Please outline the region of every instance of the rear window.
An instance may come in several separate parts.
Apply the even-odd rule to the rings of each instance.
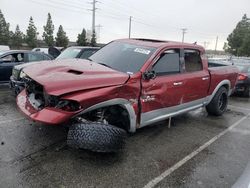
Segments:
[[[97,51],[97,48],[96,50],[94,49],[90,49],[88,50],[84,50],[80,56],[81,59],[87,59]]]
[[[44,56],[41,54],[35,54],[29,53],[28,56],[29,62],[40,61],[44,60]]]
[[[81,51],[81,49],[79,48],[68,48],[62,52],[56,59],[65,59],[76,58]]]
[[[191,50],[185,49],[187,50],[184,50],[185,67],[186,72],[190,72],[201,71],[203,69],[202,65],[202,61],[200,56],[200,52],[197,50]]]

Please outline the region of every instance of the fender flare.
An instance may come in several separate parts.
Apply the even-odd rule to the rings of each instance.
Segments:
[[[222,86],[227,85],[228,87],[228,97],[231,93],[231,82],[228,80],[224,80],[220,82],[216,87],[211,95],[209,96],[208,97],[206,104],[209,104],[217,92]]]
[[[126,109],[129,114],[129,118],[130,122],[129,130],[127,131],[134,133],[136,130],[136,115],[133,107],[129,101],[125,99],[121,98],[117,98],[113,99],[99,103],[96,104],[87,108],[73,116],[73,118],[77,117],[78,116],[94,110],[105,107],[110,106],[117,105],[121,106],[125,109]]]

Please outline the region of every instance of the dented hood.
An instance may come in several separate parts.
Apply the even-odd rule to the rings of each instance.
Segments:
[[[41,64],[35,64],[24,68],[24,72],[32,79],[42,85],[47,93],[51,95],[56,95],[56,96],[76,91],[104,87],[119,85],[124,83],[128,80],[129,76],[128,74],[120,72],[96,63],[87,60],[77,59],[69,59],[65,60],[58,60],[53,63],[49,62],[45,62]]]

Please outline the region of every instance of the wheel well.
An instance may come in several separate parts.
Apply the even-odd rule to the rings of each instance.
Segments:
[[[225,84],[220,87],[224,87],[228,90],[226,91],[229,91],[229,85],[227,84]]]
[[[126,108],[121,105],[112,105],[108,106],[95,109],[82,115],[83,118],[92,121],[104,121],[104,120],[108,122],[108,124],[113,125],[126,130],[127,131],[131,130],[130,129],[130,118],[129,113]],[[101,115],[102,117],[99,116]]]

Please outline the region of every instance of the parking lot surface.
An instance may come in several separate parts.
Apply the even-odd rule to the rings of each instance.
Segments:
[[[15,99],[7,87],[0,87],[0,187],[122,187],[229,187],[233,186],[242,175],[248,165],[250,153],[250,98],[231,97],[227,112],[221,117],[209,117],[203,108],[177,117],[172,119],[172,126],[169,130],[167,122],[163,122],[156,125],[141,129],[135,134],[128,137],[125,149],[121,152],[116,154],[104,154],[94,153],[84,150],[76,150],[66,147],[66,140],[67,132],[66,128],[58,126],[47,126],[32,122],[24,117],[18,110],[15,104]]]

